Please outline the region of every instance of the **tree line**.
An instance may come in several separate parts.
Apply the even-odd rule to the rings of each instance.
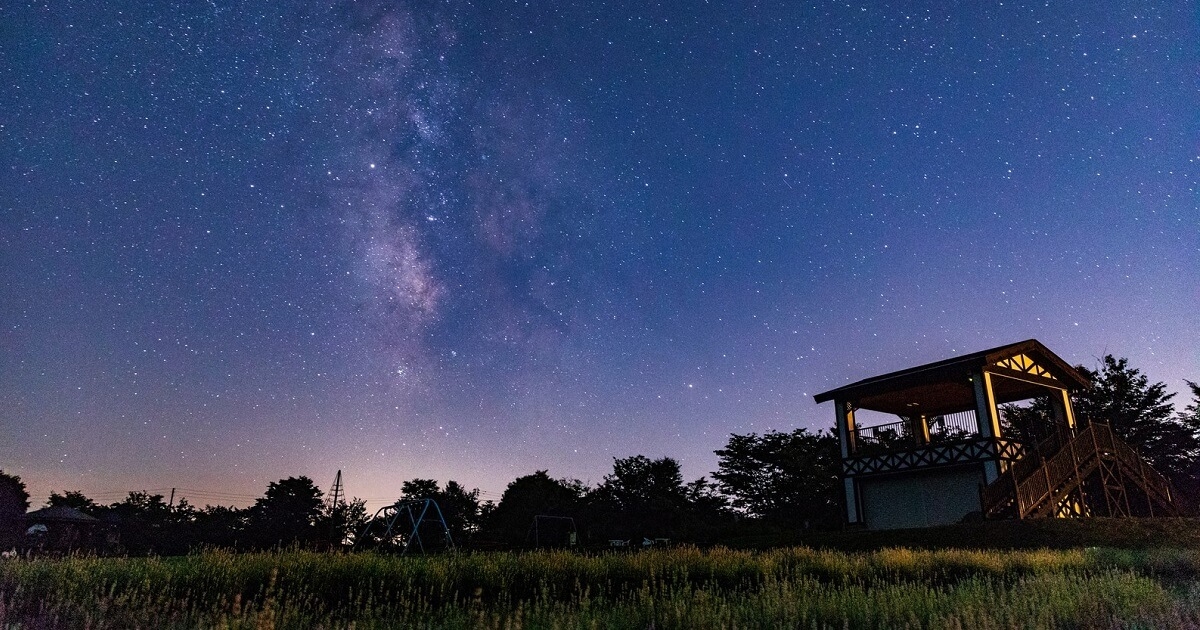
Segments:
[[[436,501],[453,542],[467,548],[505,548],[570,544],[601,545],[624,540],[634,545],[662,540],[710,543],[772,531],[835,528],[841,524],[840,453],[835,432],[800,429],[731,435],[724,447],[715,451],[719,468],[708,476],[685,482],[678,460],[637,455],[614,459],[612,470],[593,488],[576,479],[556,479],[543,469],[510,481],[498,502],[480,501],[479,492],[452,480],[412,479],[402,483],[400,499],[413,502]],[[361,498],[330,505],[312,480],[301,475],[270,483],[263,495],[250,507],[193,506],[184,499],[170,506],[162,495],[135,490],[120,502],[102,506],[78,491],[52,492],[47,506],[67,506],[99,519],[106,531],[113,532],[117,553],[175,555],[201,546],[258,549],[287,545],[321,548],[379,544],[382,527],[367,527],[372,518]],[[1078,423],[1105,422],[1154,466],[1168,476],[1186,499],[1200,492],[1200,386],[1188,380],[1192,401],[1176,410],[1164,383],[1152,383],[1125,359],[1105,356],[1096,370],[1078,366],[1094,387],[1072,395]],[[29,497],[19,477],[0,471],[0,545],[7,549],[23,538],[21,517],[29,506]],[[1053,417],[1049,399],[1035,399],[1024,404],[1001,407],[1005,434],[1035,442]],[[437,540],[441,521],[421,524],[423,540]]]

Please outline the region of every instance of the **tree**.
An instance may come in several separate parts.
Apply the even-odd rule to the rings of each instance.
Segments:
[[[479,489],[468,490],[463,486],[454,480],[448,480],[437,499],[439,505],[455,540],[465,544],[479,529],[481,506],[479,500]]]
[[[319,539],[318,522],[321,518],[323,510],[322,493],[309,477],[293,477],[270,483],[266,492],[250,509],[250,523],[253,540],[261,547],[297,543],[308,546]]]
[[[535,517],[540,515],[579,518],[583,504],[583,498],[588,489],[578,480],[558,480],[551,478],[546,470],[539,470],[532,474],[520,477],[508,484],[497,506],[484,523],[484,534],[488,539],[512,545],[526,544],[530,528]]]
[[[720,486],[705,477],[701,477],[684,485],[684,493],[686,502],[694,512],[703,514],[722,513],[727,511],[730,506],[729,500],[720,493]]]
[[[124,500],[112,504],[106,508],[97,508],[97,515],[115,520],[121,546],[131,555],[146,555],[156,553],[173,553],[181,551],[174,546],[175,542],[168,532],[170,516],[170,510],[163,495],[150,493],[146,491],[130,491]]]
[[[478,531],[481,517],[481,508],[478,489],[468,490],[458,482],[450,480],[440,490],[436,480],[426,479],[415,479],[403,482],[401,489],[404,500],[418,500],[431,499],[435,501],[440,509],[452,538],[459,545],[465,544]],[[425,529],[421,529],[422,539],[428,542],[437,539],[440,533],[434,533],[432,528],[427,535]],[[431,524],[423,524],[423,528],[431,528]],[[435,515],[431,513],[426,515],[427,519]]]
[[[652,460],[641,454],[625,458],[614,458],[613,470],[589,496],[589,521],[602,537],[628,539],[665,537],[677,539],[687,534],[692,514],[688,500],[688,492],[684,485],[679,461],[668,457]]]
[[[318,527],[321,531],[326,532],[326,542],[334,548],[353,544],[356,536],[364,529],[369,519],[366,509],[364,499],[353,498],[348,501],[329,506],[322,514]]]
[[[436,500],[440,492],[438,481],[431,479],[418,479],[407,480],[403,482],[401,488],[401,493],[404,500],[417,500],[432,499]]]
[[[840,503],[837,492],[841,461],[837,438],[831,433],[812,433],[802,427],[789,433],[771,431],[760,436],[754,433],[743,435],[732,434],[725,448],[715,451],[718,458],[718,470],[712,474],[722,490],[730,499],[732,506],[746,514],[774,522],[831,526],[840,522]]]
[[[96,516],[103,510],[103,506],[99,505],[79,491],[66,491],[62,494],[53,491],[48,498],[47,507],[52,507],[63,506],[72,508],[89,515]]]
[[[138,517],[148,520],[165,520],[170,510],[163,494],[151,494],[146,491],[130,491],[125,499],[121,502],[112,504],[109,508],[122,517]]]
[[[1174,394],[1166,392],[1166,385],[1160,382],[1151,384],[1140,371],[1129,366],[1127,359],[1105,355],[1097,371],[1080,366],[1076,368],[1092,382],[1092,388],[1075,393],[1074,407],[1081,424],[1096,422],[1109,424],[1116,434],[1136,449],[1156,469],[1174,479],[1180,479],[1200,455],[1200,428],[1177,417],[1170,401]]]
[[[622,509],[643,509],[669,510],[679,508],[686,501],[680,465],[678,461],[668,457],[652,460],[642,454],[622,459],[614,458],[613,472],[605,477],[598,489],[599,495]]]
[[[1185,380],[1192,394],[1193,398],[1191,403],[1185,407],[1184,411],[1178,413],[1176,420],[1178,423],[1194,433],[1200,434],[1200,384],[1191,381]]]
[[[1185,381],[1192,394],[1192,402],[1176,415],[1176,421],[1188,431],[1195,435],[1200,435],[1200,384],[1190,381]],[[1181,475],[1174,480],[1177,488],[1186,497],[1190,498],[1193,503],[1200,497],[1200,456],[1195,456],[1191,461]],[[1197,506],[1193,505],[1190,508],[1194,511]]]
[[[735,522],[735,515],[730,509],[729,499],[721,493],[718,484],[703,476],[684,485],[685,511],[680,527],[673,535],[678,539],[692,542],[709,543],[719,540]]]
[[[250,509],[243,510],[232,507],[218,506],[207,506],[195,513],[193,523],[196,544],[228,548],[235,548],[249,544],[248,527]]]
[[[0,546],[7,550],[21,541],[24,528],[24,516],[29,506],[29,496],[24,483],[19,476],[8,474],[0,469]]]
[[[1053,410],[1048,396],[1037,396],[1027,404],[1010,403],[998,406],[1002,432],[1004,436],[1030,445],[1039,443],[1050,435],[1054,427]]]

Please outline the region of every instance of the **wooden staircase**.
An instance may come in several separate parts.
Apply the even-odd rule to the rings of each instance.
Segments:
[[[1174,492],[1169,480],[1151,467],[1130,447],[1117,437],[1107,424],[1092,424],[1071,434],[1063,429],[1050,436],[1017,461],[995,481],[982,489],[981,496],[984,515],[989,518],[1030,518],[1064,516],[1179,516],[1179,511],[1173,500]]]

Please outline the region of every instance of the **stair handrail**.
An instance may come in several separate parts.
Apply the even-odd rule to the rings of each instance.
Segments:
[[[1151,490],[1159,494],[1159,498],[1170,503],[1173,499],[1173,488],[1169,478],[1145,463],[1144,459],[1131,447],[1118,438],[1108,424],[1100,424],[1110,441],[1112,453],[1120,463],[1136,473],[1143,482],[1147,490]]]
[[[1023,518],[1039,509],[1045,501],[1054,497],[1056,493],[1070,478],[1093,465],[1092,458],[1099,462],[1107,453],[1135,476],[1145,491],[1155,495],[1152,499],[1173,508],[1174,489],[1169,479],[1151,466],[1131,447],[1118,437],[1108,424],[1093,422],[1076,431],[1074,436],[1068,436],[1064,427],[1056,427],[1056,431],[1037,445],[1027,456],[1018,460],[994,482],[984,487],[981,493],[982,506],[986,515],[1002,507],[1010,500],[1014,503],[1019,518]]]
[[[981,501],[984,514],[991,514],[1010,500],[1016,501],[1019,488],[1022,483],[1041,470],[1046,460],[1058,454],[1064,444],[1070,441],[1071,428],[1055,424],[1051,433],[1026,451],[1026,455],[1014,461],[1011,466],[993,482],[983,487],[981,494]]]
[[[1048,498],[1054,496],[1054,491],[1071,477],[1083,462],[1075,446],[1088,439],[1096,446],[1096,433],[1090,423],[1088,426],[1077,432],[1074,438],[1066,441],[1057,454],[1045,460],[1040,469],[1041,475],[1034,474],[1023,482],[1018,483],[1016,488],[1018,517],[1023,518],[1032,512]],[[1084,457],[1092,453],[1098,453],[1098,449],[1094,448],[1083,452]]]
[[[1045,461],[1040,469],[1041,475],[1034,474],[1016,486],[1018,516],[1022,518],[1035,511],[1078,471],[1089,466],[1093,457],[1097,462],[1107,453],[1111,453],[1118,463],[1136,474],[1144,490],[1155,493],[1160,502],[1173,507],[1173,489],[1168,478],[1147,464],[1130,446],[1119,439],[1108,424],[1090,423],[1073,438],[1067,442],[1057,455]]]

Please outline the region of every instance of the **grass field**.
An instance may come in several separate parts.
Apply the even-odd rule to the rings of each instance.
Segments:
[[[371,554],[325,554],[297,551],[251,554],[212,552],[177,558],[76,558],[0,562],[0,628],[318,628],[349,627],[620,628],[835,627],[921,628],[1132,627],[1200,627],[1200,551],[1187,549],[959,550],[886,549],[867,552],[845,552],[798,547],[763,551],[682,548],[618,554],[582,555],[568,552],[486,553],[404,558]]]

